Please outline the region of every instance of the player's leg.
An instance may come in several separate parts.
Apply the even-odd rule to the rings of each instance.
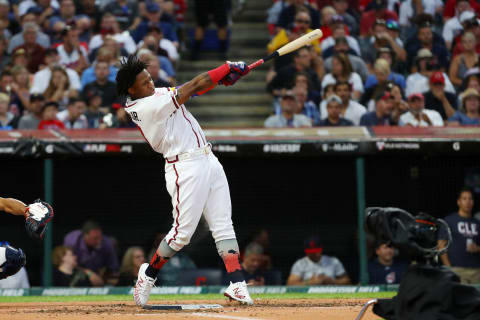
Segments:
[[[236,238],[231,217],[231,204],[230,193],[227,179],[225,174],[223,168],[216,157],[212,155],[209,158],[212,164],[212,174],[210,178],[210,193],[205,206],[204,215],[216,244],[217,250],[225,265],[226,270],[231,282],[224,294],[228,297],[239,301],[243,303],[252,304],[253,302],[248,293],[245,281],[239,259],[239,247]]]
[[[217,35],[219,43],[219,48],[218,48],[220,60],[225,60],[228,58],[226,57],[228,42],[228,9],[226,3],[226,1],[222,0],[214,0],[213,3],[213,12],[215,23],[217,27]]]
[[[168,260],[190,242],[201,217],[208,194],[208,166],[201,162],[197,161],[183,161],[165,167],[166,186],[171,197],[173,209],[173,224],[171,230],[161,242],[150,263],[144,263],[141,267],[139,271],[137,283],[134,292],[134,299],[137,305],[144,305],[148,302],[149,295],[159,271]]]
[[[16,273],[25,265],[26,261],[25,255],[21,249],[17,249],[7,245],[0,247],[0,280],[8,277]]]
[[[191,49],[191,60],[198,60],[200,49],[203,42],[205,30],[208,26],[209,22],[209,16],[208,18],[209,10],[209,5],[208,0],[195,0],[195,8],[196,26],[194,35],[194,39],[193,46]]]

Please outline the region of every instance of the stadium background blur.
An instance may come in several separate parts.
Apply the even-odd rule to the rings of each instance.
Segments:
[[[82,86],[77,93],[65,89],[61,94],[44,100],[57,100],[60,110],[69,110],[72,96],[86,102],[82,114],[87,116],[87,128],[130,128],[131,124],[121,111],[121,101],[116,98],[104,104],[109,89],[104,83],[84,91],[84,71],[96,61],[90,55],[91,39],[96,35],[108,43],[114,37],[126,45],[117,54],[136,53],[158,61],[158,83],[174,86],[209,68],[222,63],[221,59],[253,61],[267,53],[267,44],[282,30],[298,32],[290,23],[283,29],[267,18],[273,17],[271,8],[281,2],[267,1],[225,1],[228,19],[227,44],[223,43],[222,33],[212,23],[206,30],[203,43],[199,45],[200,31],[195,29],[194,1],[138,1],[138,8],[129,1],[100,1],[96,4],[106,9],[84,9],[91,1],[60,0],[58,4],[73,5],[88,14],[65,18],[53,11],[49,20],[37,5],[56,7],[56,1],[40,0],[11,1],[0,0],[1,43],[0,48],[0,90],[9,97],[8,110],[14,118],[29,114],[28,99],[32,98],[33,74],[29,68],[27,80],[22,84],[21,76],[6,81],[9,72],[24,72],[14,64],[29,64],[20,58],[29,48],[13,50],[8,54],[9,42],[21,29],[19,24],[24,16],[33,15],[33,20],[44,18],[38,27],[49,36],[50,44],[44,49],[56,48],[64,42],[75,27],[81,25],[80,43],[73,47],[88,54],[87,59],[63,62],[75,69]],[[218,156],[225,169],[231,189],[234,222],[240,244],[244,247],[260,226],[270,233],[269,254],[275,267],[281,271],[283,285],[293,263],[303,256],[303,240],[311,234],[320,233],[327,254],[335,255],[341,260],[354,284],[359,282],[357,215],[357,175],[356,158],[352,155],[313,157],[300,155],[295,157],[251,155],[238,158],[222,154]],[[117,238],[119,260],[129,246],[141,246],[149,250],[156,233],[168,231],[171,224],[171,204],[164,186],[163,172],[158,164],[164,160],[153,153],[149,155],[122,157],[61,157],[53,162],[53,203],[56,213],[53,229],[53,245],[61,244],[66,233],[80,227],[88,218],[100,222],[105,234]],[[478,178],[480,171],[478,156],[413,154],[365,156],[365,201],[367,205],[400,207],[413,212],[424,211],[441,218],[456,210],[456,193],[464,184],[476,188],[475,198],[478,202]],[[256,70],[233,87],[219,89],[190,102],[187,106],[205,128],[260,128],[268,116],[277,112],[282,92],[267,91],[272,72],[292,61],[285,60]],[[5,158],[1,159],[3,184],[2,195],[22,199],[34,199],[45,193],[44,176],[44,163],[38,159]],[[43,285],[43,246],[25,239],[22,228],[13,217],[2,217],[2,238],[27,252],[27,270],[32,287]],[[221,268],[220,260],[204,223],[185,250],[199,268]],[[359,28],[362,15],[386,6],[398,15],[416,16],[399,10],[405,2],[364,1],[348,1],[348,12]],[[435,16],[425,18],[440,35],[443,18],[446,22],[455,10],[455,1],[423,1],[411,10],[434,10]],[[157,32],[150,22],[136,20],[135,9],[150,20],[160,19],[156,25],[165,38],[170,27],[174,32],[169,34],[172,41],[158,47],[151,38],[140,37],[141,32]],[[92,26],[94,16],[99,23],[102,12],[114,13],[119,30]],[[373,34],[352,28],[349,35],[365,45]],[[400,24],[402,39],[406,43],[406,35],[415,35],[414,24]],[[303,4],[322,11],[329,1],[310,1]],[[3,130],[15,130],[19,122],[2,123]],[[67,128],[83,121],[81,115],[71,121],[62,122]],[[468,11],[475,15],[480,6],[472,0]],[[100,108],[95,109],[92,97],[102,95]],[[323,94],[318,87],[316,106],[319,110]],[[443,76],[448,78],[448,68],[453,58],[449,54]],[[403,68],[405,78],[416,71],[413,62],[413,69]],[[312,68],[321,82],[326,73]],[[405,60],[414,60],[420,48],[411,56],[409,49]],[[128,48],[126,31],[133,39],[134,45]],[[468,74],[477,76],[476,61]],[[373,63],[367,64],[369,74],[375,74]],[[464,86],[454,85],[458,97]],[[329,28],[329,23],[316,22],[325,30]],[[2,14],[7,6],[9,25]],[[107,59],[110,69],[117,57]],[[402,101],[407,102],[408,98],[402,89]],[[282,88],[292,87],[290,79]],[[199,50],[197,56],[191,53],[195,48]],[[156,49],[153,57],[147,50]],[[471,16],[469,22],[479,24]],[[457,26],[456,35],[463,33]],[[156,16],[161,11],[163,20]],[[88,46],[82,50],[82,41]],[[141,40],[148,44],[142,47]]]

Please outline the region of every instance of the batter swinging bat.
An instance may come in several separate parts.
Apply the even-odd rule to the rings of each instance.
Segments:
[[[323,33],[320,29],[316,29],[302,36],[295,40],[288,43],[277,50],[273,53],[249,65],[249,69],[251,70],[261,65],[265,62],[271,59],[287,54],[296,50],[308,44],[317,39],[322,37]]]

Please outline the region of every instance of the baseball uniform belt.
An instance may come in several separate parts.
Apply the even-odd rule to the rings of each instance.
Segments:
[[[172,157],[166,158],[165,159],[169,164],[188,159],[192,159],[202,155],[205,155],[210,153],[212,148],[211,143],[209,143],[203,147],[197,149],[189,152],[182,153]]]

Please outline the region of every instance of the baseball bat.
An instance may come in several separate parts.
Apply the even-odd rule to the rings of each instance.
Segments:
[[[261,65],[267,61],[272,59],[292,52],[308,44],[317,39],[322,37],[323,33],[320,29],[316,29],[288,43],[277,50],[271,54],[249,65],[249,69],[251,70]]]

